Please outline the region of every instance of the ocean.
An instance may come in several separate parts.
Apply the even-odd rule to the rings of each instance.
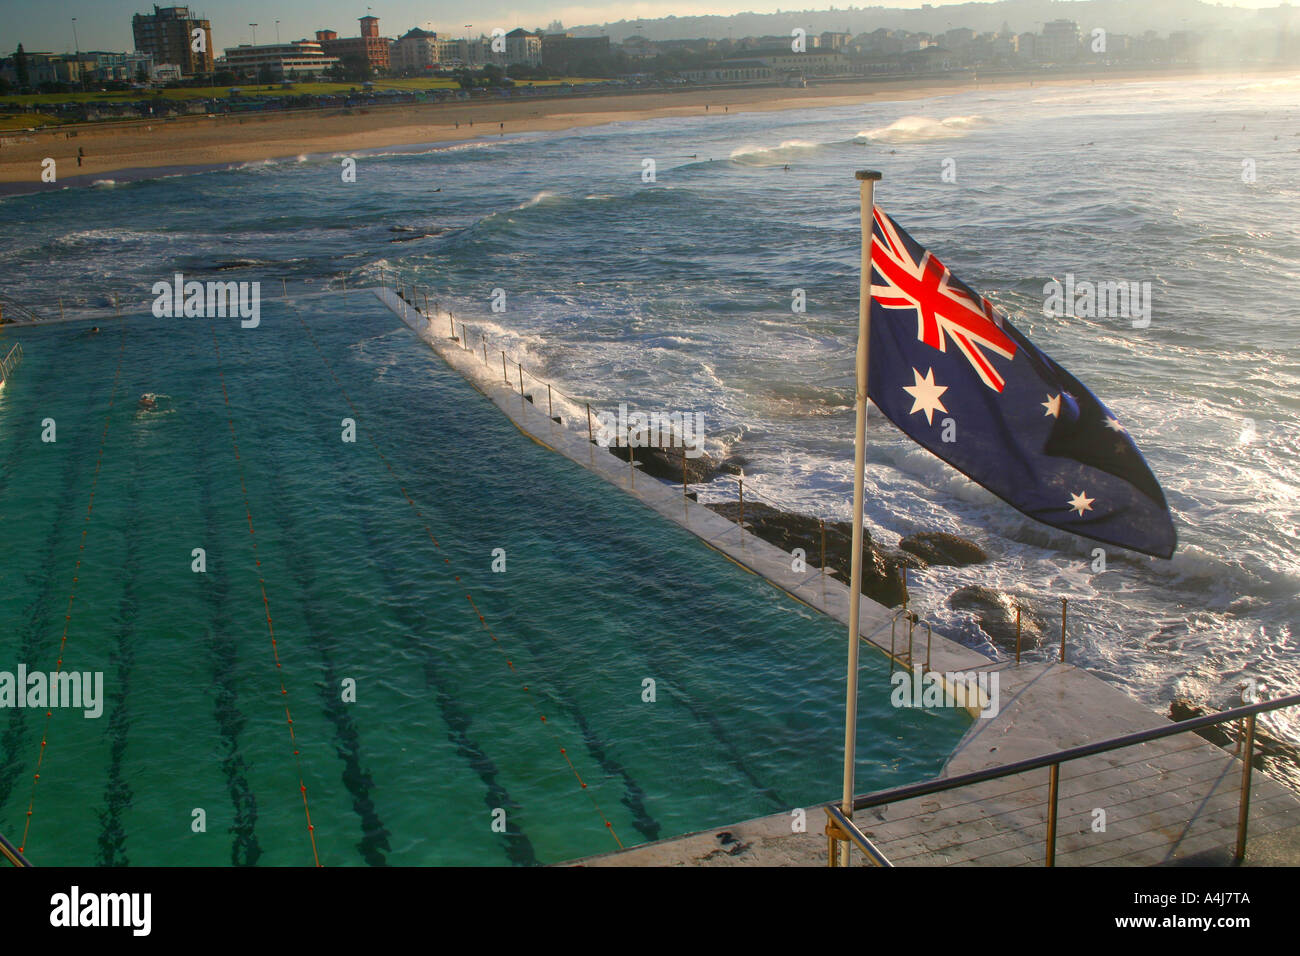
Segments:
[[[1070,600],[1069,658],[1163,713],[1177,695],[1221,707],[1251,678],[1270,696],[1299,691],[1300,309],[1300,78],[1273,75],[970,92],[895,103],[677,118],[358,155],[356,183],[342,182],[339,156],[317,156],[0,200],[0,293],[48,312],[147,311],[153,284],[172,277],[263,282],[265,337],[221,319],[216,334],[230,345],[237,429],[247,436],[253,514],[286,538],[279,605],[319,607],[316,634],[346,608],[354,623],[380,611],[392,653],[422,625],[414,567],[416,541],[373,460],[363,478],[302,420],[307,409],[334,430],[345,414],[297,316],[305,316],[383,429],[374,436],[462,541],[483,531],[464,511],[547,525],[529,532],[582,571],[583,628],[566,651],[560,627],[533,649],[558,698],[586,708],[601,670],[569,683],[566,652],[589,658],[586,634],[619,644],[603,595],[628,595],[628,613],[681,612],[636,628],[643,654],[669,657],[701,682],[685,699],[710,702],[743,648],[716,670],[693,657],[703,633],[668,635],[707,611],[726,634],[729,589],[745,589],[746,618],[763,610],[767,657],[749,661],[748,692],[780,673],[782,696],[680,717],[707,738],[699,759],[731,766],[731,788],[702,786],[687,798],[663,780],[662,802],[641,817],[635,787],[592,754],[639,737],[610,702],[586,754],[611,783],[630,842],[773,811],[793,800],[833,797],[838,633],[662,529],[602,560],[588,550],[618,529],[648,525],[625,500],[525,447],[391,319],[352,291],[395,269],[537,375],[597,406],[702,412],[710,453],[745,457],[745,494],[790,510],[845,520],[852,502],[852,385],[860,246],[855,169],[881,169],[876,201],[1100,397],[1126,424],[1168,495],[1180,541],[1170,562],[1108,549],[1106,571],[1094,571],[1094,544],[1039,525],[1011,510],[873,416],[868,432],[867,523],[880,544],[917,531],[953,531],[986,547],[988,564],[913,573],[912,604],[937,630],[974,647],[990,647],[974,618],[947,605],[956,588],[976,583],[1025,598],[1052,622],[1062,596]],[[0,513],[5,534],[6,623],[44,648],[74,559],[62,527],[87,487],[118,346],[116,325],[87,341],[82,325],[0,335],[23,341],[28,357],[0,405]],[[129,324],[121,402],[148,390],[170,395],[178,422],[110,429],[108,442],[144,441],[128,473],[103,472],[121,506],[162,533],[190,506],[192,521],[232,521],[230,440],[213,399],[213,353],[203,321],[143,317]],[[372,736],[487,719],[504,740],[514,731],[477,697],[408,726],[396,716],[438,683],[393,691],[394,721],[357,717],[379,781],[395,786],[420,756],[370,748]],[[1044,315],[1045,283],[1065,279],[1151,283],[1151,320]],[[897,780],[932,773],[962,725],[929,732],[914,714],[880,713],[906,744],[874,757]],[[85,433],[77,462],[38,464],[13,434],[57,406]],[[532,824],[533,856],[514,848],[493,861],[546,862],[613,847],[595,825]],[[243,751],[210,715],[184,725],[207,739],[173,744],[160,724],[153,746],[170,773]],[[447,848],[423,831],[388,854],[372,840],[367,851],[398,861],[476,860],[481,843]],[[209,594],[200,610],[154,607],[179,632],[229,612]],[[209,637],[197,696],[236,686]],[[549,469],[551,495],[585,502],[545,520],[527,502]],[[462,475],[439,448],[493,434]],[[331,748],[343,720],[321,695],[317,747]],[[106,553],[154,561],[152,538],[128,535]],[[821,749],[795,772],[790,720]],[[26,782],[0,802],[0,831],[12,835]],[[10,753],[25,770],[39,740],[29,721]],[[488,490],[481,461],[508,448],[528,461],[494,460],[501,486]],[[503,593],[496,606],[501,620],[522,624],[528,606]],[[764,773],[736,770],[738,754],[772,748]],[[1300,742],[1296,716],[1269,718],[1273,731]],[[668,744],[637,759],[650,769],[676,760]],[[105,621],[120,613],[120,580],[103,594]],[[241,791],[216,763],[205,768],[212,787]],[[651,598],[639,590],[673,572],[685,577]],[[465,752],[448,743],[458,771],[487,766]],[[322,649],[307,666],[313,675],[341,665]],[[718,480],[702,500],[734,498],[734,482]],[[449,792],[495,793],[481,774]],[[550,586],[530,598],[564,619]],[[529,782],[525,756],[496,758]],[[786,779],[779,801],[752,797]],[[335,596],[327,580],[361,575]],[[806,312],[792,312],[793,290],[804,289]],[[204,479],[206,454],[226,478]],[[312,483],[330,474],[328,498]]]

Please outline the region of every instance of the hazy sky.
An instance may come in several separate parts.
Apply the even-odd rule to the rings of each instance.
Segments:
[[[257,43],[274,42],[278,28],[281,40],[311,37],[318,28],[333,28],[343,36],[357,36],[357,18],[370,12],[379,17],[382,34],[395,37],[415,25],[453,35],[489,33],[493,27],[544,27],[557,18],[567,26],[623,19],[734,13],[855,6],[921,7],[919,0],[739,0],[507,0],[374,0],[368,4],[359,0],[202,0],[189,4],[192,12],[211,20],[216,50],[252,40],[254,31],[248,24],[255,22]],[[10,53],[20,41],[30,51],[70,52],[75,48],[72,18],[76,16],[76,33],[80,49],[129,50],[133,46],[130,23],[134,12],[151,12],[154,0],[0,0],[0,53]],[[1277,0],[1239,0],[1226,6],[1276,7]],[[927,0],[937,6],[963,0]],[[183,5],[174,0],[164,0],[159,6]]]

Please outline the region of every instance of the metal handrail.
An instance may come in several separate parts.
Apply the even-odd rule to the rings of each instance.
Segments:
[[[1,833],[0,835],[0,855],[10,862],[11,866],[23,868],[30,868],[32,865],[13,844],[8,841]]]
[[[884,868],[893,868],[894,864],[870,840],[852,820],[848,818],[838,806],[829,805],[823,808],[829,817],[826,829],[830,851],[828,858],[828,866],[836,866],[837,854],[833,851],[836,840],[846,839],[860,849],[874,865]]]
[[[996,767],[876,792],[855,798],[852,810],[857,811],[951,790],[1044,768],[1050,768],[1046,849],[1046,865],[1054,865],[1058,794],[1061,764],[1087,757],[1238,720],[1245,720],[1242,778],[1235,856],[1240,861],[1245,854],[1256,718],[1258,714],[1300,705],[1300,693],[1268,701],[1261,701],[1213,714],[1192,718],[1169,725],[1123,735],[1094,743],[1074,747]],[[840,824],[841,835],[832,835],[829,823],[828,834],[833,844],[835,839],[852,839],[852,831]]]
[[[1103,753],[1141,743],[1253,716],[1260,713],[1300,705],[1300,693],[1175,723],[1167,727],[1159,727],[1019,761],[1002,766],[877,792],[856,798],[853,805],[855,811],[920,796],[941,792]]]

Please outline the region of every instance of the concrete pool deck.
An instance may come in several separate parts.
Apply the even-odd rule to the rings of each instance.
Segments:
[[[1147,865],[1204,859],[1235,841],[1242,761],[1191,732],[1075,761],[1062,766],[1057,844],[1057,865]],[[862,596],[859,627],[864,641],[881,655],[863,657],[860,693],[890,693],[891,645],[895,664],[945,674],[997,675],[998,713],[975,719],[945,764],[942,777],[998,766],[1170,723],[1118,689],[1069,663],[1017,663],[990,658],[938,634],[915,630],[912,655],[906,653],[906,625],[900,621],[892,641],[896,612]],[[573,406],[562,402],[559,423],[548,414],[546,384],[520,384],[454,339],[448,315],[427,317],[389,288],[373,293],[455,370],[493,402],[526,436],[602,477],[748,571],[847,626],[849,615],[849,586],[810,566],[798,571],[792,555],[758,537],[589,441],[586,420],[573,420]],[[1043,863],[1048,773],[1040,770],[863,811],[856,818],[868,837],[897,865],[1022,865]],[[821,807],[808,807],[807,832],[793,833],[788,812],[576,861],[584,865],[825,865],[827,847]],[[1293,864],[1300,834],[1300,798],[1256,768],[1252,778],[1250,838],[1269,838]],[[1104,831],[1093,825],[1104,810]]]

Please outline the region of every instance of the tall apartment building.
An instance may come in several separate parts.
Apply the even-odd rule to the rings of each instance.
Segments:
[[[132,23],[135,48],[139,52],[151,55],[155,64],[175,64],[183,75],[189,76],[212,72],[214,65],[210,20],[193,18],[187,6],[161,7],[154,5],[154,14],[135,14]],[[194,51],[194,30],[201,30],[204,40],[201,51]]]
[[[435,32],[426,31],[418,27],[410,30],[390,45],[390,68],[397,73],[421,73],[438,68],[441,63],[442,47]]]

